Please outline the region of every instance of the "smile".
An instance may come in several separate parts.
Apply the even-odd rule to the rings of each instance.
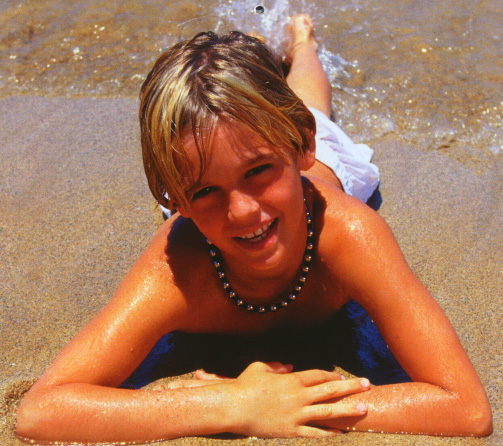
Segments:
[[[253,243],[258,242],[262,240],[267,237],[269,230],[276,220],[273,221],[268,223],[263,226],[257,230],[251,233],[249,233],[235,238],[242,240],[248,241]]]

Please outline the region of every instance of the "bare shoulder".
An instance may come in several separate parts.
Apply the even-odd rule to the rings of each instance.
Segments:
[[[118,305],[123,305],[130,300],[142,302],[147,310],[153,313],[150,317],[160,321],[160,329],[164,332],[183,329],[192,296],[196,294],[195,290],[200,290],[208,270],[207,252],[203,249],[205,245],[203,237],[192,222],[180,216],[168,220],[159,228],[148,247],[133,266],[126,276],[113,299],[118,301]],[[197,315],[191,313],[192,319]]]
[[[330,266],[331,272],[353,297],[363,293],[362,289],[369,292],[379,286],[378,280],[380,276],[376,274],[378,268],[385,268],[389,271],[394,270],[396,275],[412,274],[390,227],[378,213],[365,204],[338,189],[323,182],[314,181],[312,185],[314,218],[318,229],[319,238],[318,247],[319,254],[326,262]]]
[[[311,182],[311,191],[313,198],[313,212],[320,236],[320,248],[326,248],[337,254],[343,247],[346,251],[349,245],[371,242],[376,237],[384,231],[387,235],[391,235],[391,230],[382,217],[374,210],[359,200],[346,194],[340,189],[322,181],[315,181]]]

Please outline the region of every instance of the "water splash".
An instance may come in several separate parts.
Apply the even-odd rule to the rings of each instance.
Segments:
[[[284,39],[284,30],[290,18],[293,14],[290,4],[288,0],[278,0],[270,2],[262,2],[255,0],[221,0],[217,7],[220,18],[215,31],[221,33],[233,30],[239,30],[246,33],[257,33],[265,37],[270,47],[280,53]],[[257,6],[263,7],[263,13],[257,13]]]
[[[270,48],[280,55],[284,57],[284,47],[286,38],[285,31],[292,16],[299,13],[308,13],[313,19],[317,27],[321,28],[326,25],[326,14],[314,2],[306,1],[295,2],[287,0],[262,1],[258,0],[220,0],[216,9],[219,13],[219,18],[214,32],[223,33],[233,30],[239,30],[246,33],[257,33],[265,38]],[[347,69],[354,66],[339,55],[332,52],[325,45],[323,39],[318,36],[319,50],[319,56],[323,67],[331,83],[334,88],[343,88],[338,79],[350,77]],[[257,13],[257,7],[260,7],[262,12]]]

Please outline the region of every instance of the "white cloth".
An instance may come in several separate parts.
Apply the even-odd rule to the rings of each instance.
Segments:
[[[369,199],[379,184],[379,171],[377,167],[370,162],[374,151],[366,145],[362,144],[355,144],[337,125],[321,112],[313,108],[309,108],[315,117],[317,128],[315,139],[316,141],[316,159],[331,168],[341,182],[345,192],[365,202]]]

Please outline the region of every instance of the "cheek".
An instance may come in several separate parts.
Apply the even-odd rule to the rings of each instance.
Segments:
[[[299,171],[295,169],[289,169],[285,173],[280,180],[275,183],[269,190],[272,194],[277,195],[278,200],[284,200],[293,203],[295,202],[296,198],[303,195],[302,179]]]
[[[300,178],[298,181],[292,181],[278,182],[275,186],[268,189],[262,196],[262,204],[263,208],[266,212],[270,210],[271,212],[275,213],[279,212],[287,218],[291,216],[295,209],[303,206],[303,190]]]
[[[225,220],[224,209],[214,207],[203,210],[205,211],[191,212],[190,211],[189,216],[202,234],[206,237],[213,241],[213,240],[221,231],[222,225]]]

